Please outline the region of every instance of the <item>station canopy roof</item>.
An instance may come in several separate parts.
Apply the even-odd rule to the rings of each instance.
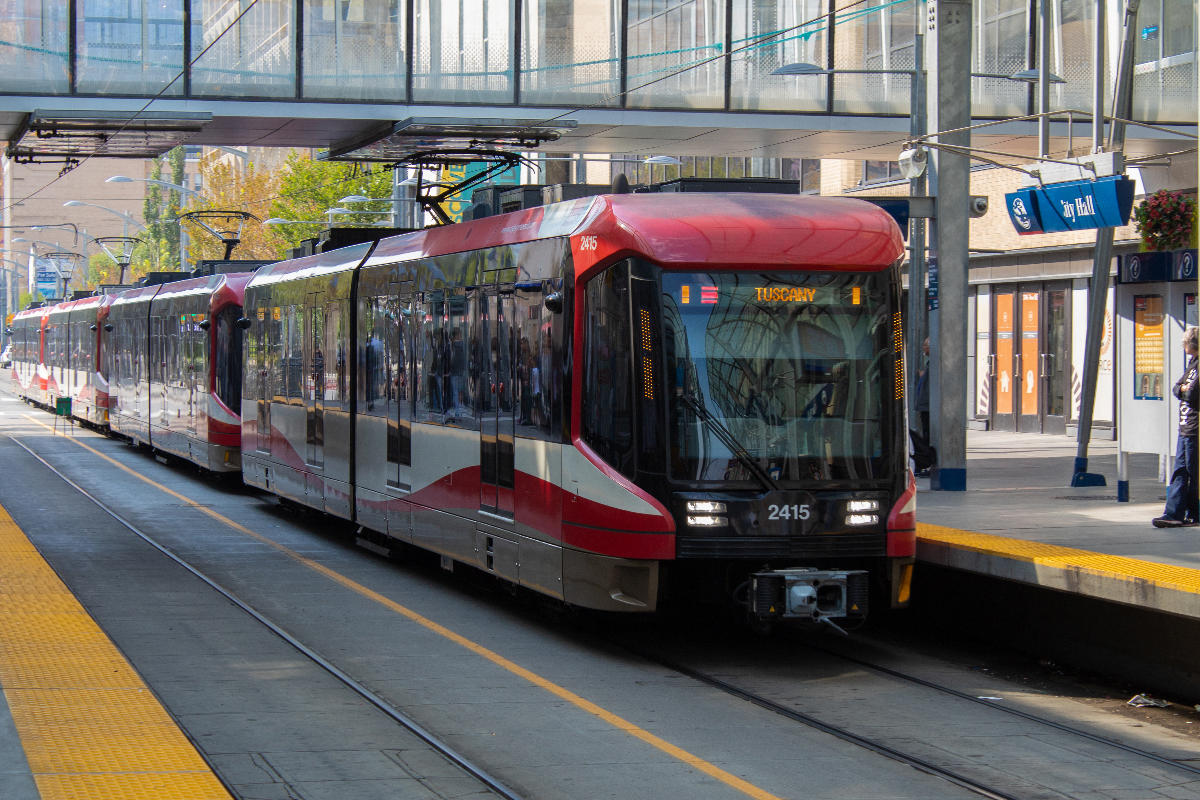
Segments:
[[[21,162],[78,161],[89,157],[130,158],[144,159],[157,157],[199,134],[212,119],[212,114],[205,112],[125,112],[77,110],[69,111],[35,110],[27,115],[7,149],[7,156]]]
[[[387,122],[361,135],[335,143],[323,157],[328,160],[347,161],[404,161],[417,154],[433,150],[512,149],[531,149],[557,140],[567,131],[574,129],[577,124],[571,120],[541,120],[501,119],[478,121],[449,118],[413,118],[395,122]]]

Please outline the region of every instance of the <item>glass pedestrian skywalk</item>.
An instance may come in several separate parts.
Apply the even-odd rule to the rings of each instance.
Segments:
[[[143,97],[286,100],[332,102],[598,107],[907,116],[910,106],[915,34],[925,23],[917,0],[572,0],[0,0],[0,94],[93,97]],[[1142,0],[1135,77],[1135,118],[1145,122],[1194,124],[1197,117],[1196,0]],[[1004,118],[1032,113],[1034,99],[1028,85],[1002,77],[1035,65],[1036,5],[1024,0],[975,0],[975,71],[998,77],[977,77],[973,89],[973,116]],[[1053,87],[1052,109],[1090,109],[1095,0],[1048,0],[1053,3],[1052,71],[1067,81]],[[889,73],[772,76],[777,66],[802,61],[837,71],[869,70]],[[1110,78],[1114,68],[1122,3],[1106,3]]]

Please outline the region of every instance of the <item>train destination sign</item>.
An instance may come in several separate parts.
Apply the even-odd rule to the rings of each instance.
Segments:
[[[828,304],[831,300],[835,303],[848,299],[850,304],[857,306],[863,304],[863,287],[853,286],[839,293],[819,292],[818,288],[783,284],[776,286],[726,286],[681,284],[678,288],[680,305],[716,305],[722,297],[735,297],[742,303],[753,302],[762,305],[807,304]]]
[[[798,302],[812,303],[815,298],[816,288],[792,287],[755,287],[756,299],[760,302],[775,303]]]
[[[1121,226],[1127,223],[1132,209],[1135,181],[1122,175],[1113,175],[1091,180],[1083,180],[1037,186],[1028,186],[1005,195],[1006,207],[1014,227],[1019,234],[1051,233]]]

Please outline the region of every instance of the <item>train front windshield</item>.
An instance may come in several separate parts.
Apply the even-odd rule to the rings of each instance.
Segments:
[[[671,478],[684,482],[752,482],[763,473],[785,484],[887,478],[891,460],[886,453],[895,410],[893,335],[887,271],[875,273],[662,273],[661,286]]]

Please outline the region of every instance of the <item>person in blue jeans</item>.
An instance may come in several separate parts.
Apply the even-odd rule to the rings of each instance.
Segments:
[[[1152,520],[1153,525],[1160,528],[1169,527],[1194,526],[1200,522],[1200,511],[1197,490],[1197,460],[1198,416],[1200,409],[1200,376],[1198,372],[1197,352],[1200,345],[1200,328],[1188,327],[1183,335],[1183,346],[1188,359],[1183,375],[1175,384],[1173,392],[1179,401],[1179,423],[1175,467],[1169,486],[1163,515]]]

